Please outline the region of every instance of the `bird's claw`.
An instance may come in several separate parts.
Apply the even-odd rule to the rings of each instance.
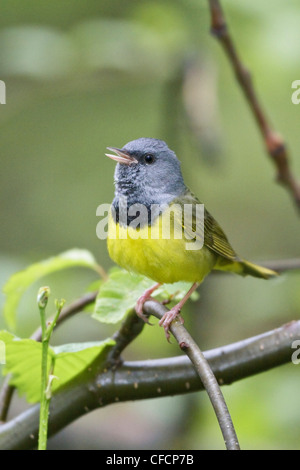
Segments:
[[[151,299],[151,296],[146,296],[142,295],[138,300],[135,307],[136,314],[146,323],[149,325],[153,326],[152,322],[151,324],[148,317],[143,312],[143,308],[145,301]]]
[[[175,306],[171,310],[167,311],[159,321],[159,325],[163,327],[165,332],[165,336],[166,336],[168,342],[170,342],[170,334],[169,332],[170,326],[174,319],[177,317],[181,324],[185,323],[184,322],[184,320],[180,314],[180,309]]]

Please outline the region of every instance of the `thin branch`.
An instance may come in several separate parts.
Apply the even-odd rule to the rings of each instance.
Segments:
[[[10,385],[9,383],[11,376],[9,375],[7,376],[6,376],[3,382],[0,392],[0,425],[6,421],[9,408],[13,395],[15,388],[15,387]]]
[[[125,320],[118,331],[116,331],[112,337],[115,341],[115,344],[112,348],[108,356],[107,363],[107,368],[115,365],[119,365],[121,361],[120,356],[123,351],[142,331],[146,323],[136,314],[135,310],[132,310],[127,316]]]
[[[65,320],[70,316],[78,312],[82,311],[83,308],[93,302],[96,298],[97,292],[92,292],[87,294],[86,294],[63,309],[59,319],[58,324]],[[274,270],[280,273],[283,272],[300,269],[300,258],[293,259],[283,259],[267,261],[257,262],[261,265]],[[7,376],[4,381],[0,393],[0,423],[5,422],[14,389],[14,387],[9,385],[9,376]],[[41,339],[41,330],[39,327],[30,338],[40,341]],[[213,271],[214,274],[220,274],[220,271]],[[221,275],[225,275],[223,271]]]
[[[207,361],[199,347],[188,332],[179,319],[175,319],[170,326],[170,330],[176,339],[181,349],[189,358],[194,366],[209,397],[215,412],[224,439],[225,445],[228,450],[238,450],[240,449],[237,437],[228,408],[218,383]],[[159,319],[161,319],[167,310],[162,304],[152,300],[146,302],[144,306],[144,312],[153,314]]]
[[[69,317],[75,314],[80,312],[87,306],[94,302],[99,291],[94,291],[85,294],[68,305],[63,308],[59,317],[56,323],[56,326],[60,324]],[[32,334],[30,338],[37,341],[41,341],[42,335],[41,327],[38,327],[36,331]],[[49,319],[50,323],[53,319],[53,316]]]
[[[300,185],[294,176],[290,168],[289,161],[289,157],[285,142],[272,128],[264,112],[253,85],[250,73],[243,64],[238,54],[234,43],[229,33],[225,18],[219,0],[208,0],[210,9],[211,19],[211,32],[220,42],[228,58],[251,109],[264,140],[267,151],[277,169],[277,181],[286,187],[291,194],[296,205],[300,211]]]
[[[72,303],[64,308],[59,318],[58,324],[65,320],[70,316],[78,312],[82,311],[83,308],[93,302],[96,298],[97,292],[92,292],[82,296],[81,298],[76,300]],[[14,389],[14,387],[9,385],[9,376],[7,376],[4,381],[0,393],[0,423],[6,421],[8,411]],[[270,269],[272,269],[278,272],[283,272],[300,269],[300,258],[293,259],[289,259],[264,261],[258,263]],[[41,339],[41,330],[39,327],[30,338],[40,341]],[[213,271],[214,274],[220,274],[220,271]],[[223,271],[221,275],[225,275]]]
[[[114,403],[176,395],[203,390],[203,385],[189,359],[185,356],[171,358],[143,361],[125,362],[115,368],[107,369],[95,375],[86,373],[85,380],[79,381],[53,396],[50,408],[49,427],[49,434],[53,435],[76,419],[97,408]],[[204,353],[220,385],[231,384],[236,381],[287,363],[291,363],[292,347],[293,340],[300,339],[300,321],[293,321],[276,329],[245,340],[208,351]],[[0,449],[30,449],[36,447],[37,439],[39,412],[39,404],[33,406],[10,421],[0,426]]]
[[[69,305],[63,308],[59,317],[55,325],[61,324],[64,320],[73,315],[81,311],[88,305],[94,302],[97,295],[97,291],[91,292],[84,295],[80,298],[76,300]],[[0,391],[0,424],[6,421],[9,408],[13,394],[15,388],[9,384],[11,376],[7,375],[3,383],[2,387]],[[41,327],[38,327],[36,331],[32,334],[31,338],[37,341],[41,341],[42,335]],[[53,317],[48,320],[53,320]]]

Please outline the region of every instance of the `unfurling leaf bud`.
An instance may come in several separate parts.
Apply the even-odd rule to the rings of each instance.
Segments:
[[[50,288],[46,286],[45,287],[41,287],[38,292],[37,299],[37,301],[39,308],[43,308],[44,309],[47,305],[48,300],[50,293]]]

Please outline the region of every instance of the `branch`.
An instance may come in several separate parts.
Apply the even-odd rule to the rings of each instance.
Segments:
[[[289,165],[289,157],[286,145],[283,140],[272,128],[263,110],[254,88],[250,74],[241,61],[229,32],[219,0],[208,0],[210,9],[211,19],[211,32],[220,42],[228,58],[251,109],[263,137],[266,149],[277,169],[277,181],[286,187],[291,194],[297,207],[300,211],[300,185],[293,175]]]
[[[180,347],[186,354],[189,358],[194,366],[210,399],[219,423],[226,447],[229,450],[239,450],[239,445],[238,440],[232,421],[231,417],[224,398],[218,383],[207,361],[202,352],[191,336],[187,331],[179,319],[175,319],[170,326],[170,330],[176,339]],[[167,310],[164,306],[156,301],[147,301],[144,306],[144,312],[154,315],[159,319],[161,319]]]
[[[96,298],[97,292],[91,292],[83,296],[64,308],[62,311],[57,324],[59,324],[70,316],[78,312],[82,311],[83,308],[93,302]],[[300,258],[291,259],[276,260],[257,262],[261,265],[280,273],[282,272],[300,269]],[[5,422],[12,397],[14,389],[14,387],[9,385],[9,376],[7,376],[4,381],[0,393],[0,423]],[[37,341],[41,341],[41,331],[40,327],[32,334],[31,338]],[[213,271],[213,274],[220,274],[222,271]],[[221,275],[225,275],[223,271]]]
[[[49,430],[51,436],[79,417],[97,408],[118,402],[128,401],[182,394],[202,390],[203,386],[189,359],[184,356],[171,358],[143,361],[127,362],[92,376],[86,373],[85,380],[73,385],[54,395],[50,407]],[[300,338],[300,321],[293,321],[279,328],[251,338],[208,351],[204,353],[220,385],[228,384],[286,363],[290,363],[292,351],[291,346],[293,341]],[[0,426],[0,449],[29,449],[36,447],[37,439],[39,412],[38,403],[10,421]]]

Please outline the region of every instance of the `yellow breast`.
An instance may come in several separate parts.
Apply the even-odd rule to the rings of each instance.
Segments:
[[[170,237],[167,229],[168,225],[165,221],[170,219],[168,211],[166,211],[156,219],[151,227],[146,226],[138,230],[129,226],[125,227],[115,223],[110,213],[108,228],[108,249],[110,257],[119,265],[129,271],[133,271],[144,275],[156,282],[163,283],[171,283],[179,281],[196,282],[201,282],[206,275],[212,270],[216,260],[216,256],[208,249],[204,245],[201,249],[191,250],[187,249],[187,241],[182,235],[182,224],[176,221],[181,221],[180,217],[174,217],[174,225],[170,231]]]

